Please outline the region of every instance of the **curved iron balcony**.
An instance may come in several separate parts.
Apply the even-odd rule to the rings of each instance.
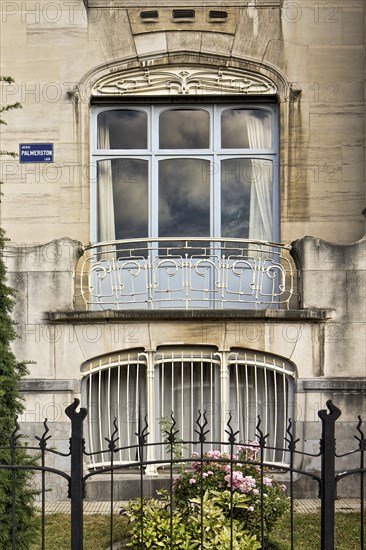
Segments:
[[[96,243],[85,246],[78,270],[81,297],[88,309],[240,309],[289,308],[290,299],[295,293],[297,274],[294,262],[290,254],[291,246],[269,242],[251,240],[210,238],[150,238]]]

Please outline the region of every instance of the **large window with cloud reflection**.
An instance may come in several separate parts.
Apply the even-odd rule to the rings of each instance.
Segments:
[[[178,104],[162,105],[131,105],[93,108],[94,138],[92,152],[96,167],[96,183],[94,197],[94,223],[92,240],[100,242],[155,237],[231,238],[273,241],[278,240],[278,160],[277,111],[274,105],[228,104]]]

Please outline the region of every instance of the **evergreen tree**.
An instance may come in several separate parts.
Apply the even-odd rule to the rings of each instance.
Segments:
[[[17,465],[30,466],[34,463],[34,459],[25,448],[20,448],[24,443],[17,437],[16,442],[16,447],[12,452],[10,448],[10,441],[15,428],[15,419],[23,410],[19,387],[20,379],[27,373],[26,364],[17,361],[10,345],[16,338],[15,324],[11,318],[11,314],[14,304],[15,291],[6,285],[6,269],[4,259],[4,249],[6,240],[4,230],[0,228],[0,464],[12,464],[12,453]],[[35,493],[31,486],[32,470],[24,469],[14,471],[7,469],[0,469],[0,550],[11,550],[14,536],[17,550],[27,550],[34,538],[35,526],[33,504]],[[20,107],[19,103],[0,107],[0,114]],[[10,77],[0,77],[0,82],[14,82]],[[15,153],[0,151],[0,155],[9,155],[16,157]],[[13,507],[16,507],[13,522]],[[0,124],[7,123],[0,118]],[[15,489],[13,494],[13,485]]]

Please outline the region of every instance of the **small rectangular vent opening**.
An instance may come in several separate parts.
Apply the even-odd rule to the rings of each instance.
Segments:
[[[149,11],[144,11],[140,12],[140,18],[144,20],[145,19],[156,19],[160,16],[159,15],[157,10],[147,10]]]
[[[172,15],[173,19],[191,19],[195,18],[195,10],[189,9],[176,9],[172,11]]]
[[[209,13],[209,18],[212,19],[227,19],[228,17],[228,12],[226,11],[214,10],[210,10]]]

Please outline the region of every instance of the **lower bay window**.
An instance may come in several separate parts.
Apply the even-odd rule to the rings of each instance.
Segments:
[[[138,459],[136,433],[141,432],[147,422],[149,435],[147,443],[158,443],[148,448],[149,458],[159,460],[164,458],[164,445],[158,445],[166,439],[163,432],[170,423],[172,413],[179,432],[176,437],[189,443],[183,445],[183,452],[189,456],[197,448],[193,442],[197,441],[196,422],[200,412],[205,412],[207,420],[205,449],[217,449],[227,441],[227,423],[230,416],[233,431],[239,433],[236,437],[237,443],[246,443],[256,439],[256,426],[260,416],[262,433],[269,434],[264,459],[269,462],[286,463],[286,453],[272,448],[283,447],[288,420],[292,416],[294,372],[292,364],[276,356],[241,349],[221,352],[212,347],[161,347],[155,351],[133,350],[99,358],[83,364],[83,400],[88,409],[87,430],[88,450],[91,454],[90,467],[98,468],[109,464],[110,455],[101,451],[108,448],[105,438],[110,438],[115,428],[113,422],[117,421],[119,450],[113,461],[120,463],[132,463]]]

